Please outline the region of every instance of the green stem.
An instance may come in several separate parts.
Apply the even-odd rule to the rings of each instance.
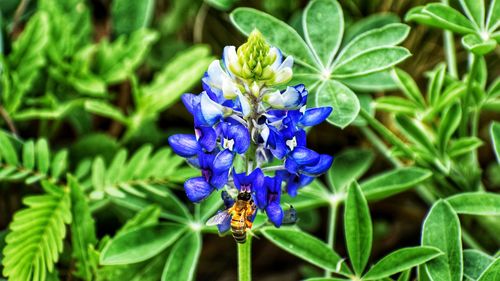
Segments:
[[[453,33],[450,31],[445,31],[443,32],[444,44],[445,54],[448,68],[448,72],[451,77],[456,78],[458,77],[457,65],[456,62],[455,47]],[[442,0],[442,4],[449,5],[449,1],[447,0]]]
[[[463,113],[459,131],[460,136],[463,137],[467,136],[467,131],[469,120],[469,109],[472,97],[472,87],[475,76],[479,65],[478,60],[479,62],[479,56],[475,55],[472,58],[472,62],[467,79],[466,90],[465,95],[462,102],[462,113]]]
[[[245,243],[237,243],[238,255],[238,280],[241,281],[251,281],[251,244],[252,236],[248,235]]]
[[[388,129],[380,122],[376,118],[372,116],[361,107],[360,114],[372,128],[373,128],[394,146],[399,148],[408,158],[413,158],[413,153],[404,142]]]
[[[366,137],[383,156],[391,163],[394,167],[399,168],[404,166],[402,162],[398,159],[391,156],[389,152],[388,153],[389,149],[383,142],[370,128],[366,127],[361,127],[361,131]],[[435,196],[423,185],[417,185],[416,190],[417,194],[427,203],[431,206],[436,200]]]
[[[338,201],[334,201],[336,202],[331,202],[329,208],[329,219],[327,243],[329,247],[333,249],[335,242],[335,235],[336,223],[337,211],[339,203]],[[331,277],[331,271],[327,270],[325,270],[325,277]]]

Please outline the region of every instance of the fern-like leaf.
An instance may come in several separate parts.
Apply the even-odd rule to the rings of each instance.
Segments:
[[[74,273],[75,276],[87,281],[93,280],[93,267],[88,246],[93,247],[97,242],[95,231],[95,222],[91,215],[85,195],[83,191],[74,177],[68,175],[68,185],[71,191],[71,210],[73,219],[73,223],[71,225],[72,248],[73,256],[76,261],[76,270]]]
[[[66,235],[66,224],[71,223],[70,196],[68,189],[62,189],[47,181],[43,181],[42,185],[47,193],[43,195],[29,196],[24,198],[23,202],[29,207],[19,211],[14,216],[13,220],[9,226],[10,232],[5,239],[7,244],[3,251],[4,257],[2,261],[4,266],[3,274],[11,280],[24,280],[42,281],[46,280],[49,274],[54,271],[54,264],[58,261],[59,255],[63,249],[63,240]]]
[[[93,191],[90,196],[93,200],[99,200],[108,197],[113,203],[132,210],[138,211],[152,204],[157,204],[162,208],[161,217],[180,222],[192,217],[187,209],[170,190],[171,187],[176,187],[190,177],[195,176],[198,172],[190,167],[184,166],[184,159],[173,154],[171,150],[167,148],[161,149],[152,155],[152,146],[147,145],[142,147],[128,159],[126,150],[119,151],[107,167],[102,158],[98,157],[93,161],[90,175],[83,176],[87,179],[87,184],[91,184]]]
[[[17,140],[12,138],[5,132],[0,132],[0,181],[25,181],[26,184],[31,184],[46,179],[53,182],[59,181],[58,180],[67,168],[67,157],[68,155],[66,150],[61,150],[51,159],[51,153],[47,142],[44,138],[36,141],[30,140],[23,143]]]

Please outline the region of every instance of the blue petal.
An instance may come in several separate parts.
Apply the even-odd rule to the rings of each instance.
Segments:
[[[214,172],[219,173],[225,171],[225,172],[229,171],[230,168],[233,162],[234,155],[233,154],[229,149],[224,149],[224,150],[220,152],[216,155],[214,160],[213,163],[213,168]]]
[[[238,154],[242,154],[246,152],[250,145],[250,135],[248,130],[245,126],[238,124],[234,124],[236,125],[231,125],[229,128],[228,136],[232,139],[234,140],[234,149]]]
[[[186,93],[181,96],[182,101],[188,111],[193,115],[195,115],[193,113],[195,110],[196,106],[200,104],[200,98],[202,98],[198,95],[190,94],[191,93]]]
[[[333,157],[325,154],[321,154],[323,155],[320,155],[320,159],[317,164],[316,164],[312,166],[307,166],[303,167],[303,171],[311,175],[317,176],[325,172],[329,169],[332,164],[333,160]]]
[[[255,193],[255,198],[256,204],[260,209],[264,209],[267,205],[267,184],[263,184],[265,185],[260,185],[253,188],[253,190]],[[265,182],[272,179],[268,177],[265,177]]]
[[[269,219],[276,227],[280,227],[282,223],[283,217],[283,211],[279,203],[273,202],[266,207],[266,212]]]
[[[241,185],[244,184],[240,181],[243,180],[244,180],[245,174],[246,173],[236,173],[235,169],[233,167],[232,172],[232,174],[235,187],[240,191]]]
[[[251,183],[252,189],[257,189],[261,188],[264,184],[264,175],[261,169],[260,168],[256,168],[249,176]]]
[[[304,126],[314,126],[322,122],[330,115],[332,111],[332,107],[322,107],[318,108],[312,108],[305,111],[301,119],[300,120],[299,125]]]
[[[216,147],[217,143],[217,136],[216,132],[212,127],[200,126],[196,128],[195,129],[196,133],[198,137],[198,141],[201,146],[202,147],[209,152],[213,151]]]
[[[309,149],[305,147],[300,147],[298,146],[291,152],[290,157],[293,158],[296,163],[301,166],[304,165],[314,165],[319,162],[320,158],[319,159],[320,155],[314,151]]]
[[[194,135],[186,134],[178,134],[169,136],[168,141],[174,152],[180,156],[185,157],[191,157],[197,155],[201,148]]]
[[[285,160],[285,168],[289,173],[294,174],[298,172],[299,166],[294,160],[293,158],[289,157],[288,156]]]
[[[202,178],[204,177],[195,177],[197,178],[192,178],[187,180],[184,185],[185,191],[187,196],[189,200],[196,203],[201,201],[209,196],[214,189]]]
[[[295,175],[292,175],[289,179],[286,186],[287,190],[287,192],[291,197],[295,197],[297,194],[299,188],[301,187],[299,181],[300,180],[299,176]]]
[[[206,92],[205,92],[201,94],[201,99],[200,103],[201,107],[201,112],[205,121],[206,121],[208,125],[214,125],[217,121],[221,119],[223,115],[222,105],[218,104],[210,98]]]
[[[211,176],[210,180],[210,184],[218,190],[219,190],[224,187],[228,180],[228,171],[223,171],[225,172],[216,173]]]

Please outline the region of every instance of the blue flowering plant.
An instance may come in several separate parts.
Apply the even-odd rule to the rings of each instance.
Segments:
[[[186,108],[194,116],[194,134],[178,134],[170,137],[169,142],[174,152],[185,158],[189,164],[201,170],[201,175],[187,180],[184,185],[187,197],[193,202],[197,203],[205,199],[214,191],[224,189],[223,196],[227,208],[233,203],[238,193],[245,192],[250,193],[258,209],[266,213],[270,221],[278,228],[283,224],[284,212],[280,204],[281,194],[285,192],[292,196],[297,195],[297,191],[311,182],[314,178],[328,170],[334,160],[330,155],[317,153],[306,146],[306,128],[317,125],[326,119],[332,111],[332,107],[306,108],[308,93],[304,85],[285,86],[292,78],[293,57],[289,56],[285,58],[279,49],[268,44],[258,30],[254,30],[246,42],[237,49],[233,46],[225,46],[222,60],[216,60],[211,63],[202,80],[203,90],[200,94],[183,94],[182,100]],[[219,226],[219,231],[229,230],[229,220]]]

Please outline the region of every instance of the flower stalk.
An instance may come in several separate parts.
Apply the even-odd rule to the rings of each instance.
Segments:
[[[241,281],[250,281],[252,280],[251,267],[251,247],[252,237],[250,234],[247,238],[246,243],[237,243],[238,259],[238,280]]]

